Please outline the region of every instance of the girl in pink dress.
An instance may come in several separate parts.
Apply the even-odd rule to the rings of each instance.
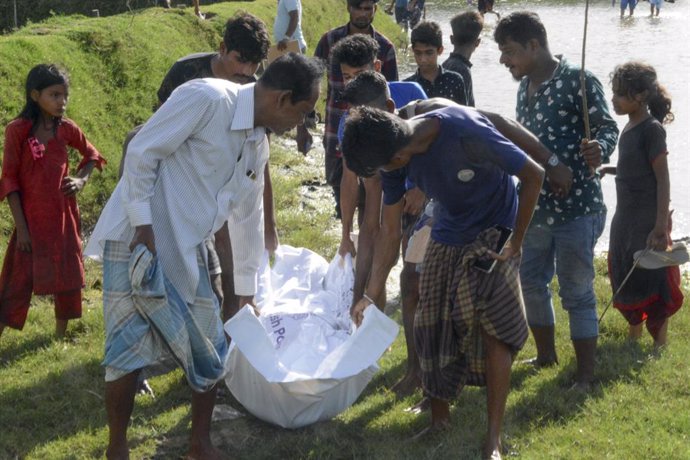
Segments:
[[[75,122],[63,117],[67,103],[69,83],[66,74],[54,65],[40,64],[31,69],[26,80],[26,103],[20,115],[8,124],[5,131],[4,153],[0,181],[0,200],[7,198],[15,225],[5,256],[0,279],[0,336],[6,326],[22,330],[26,319],[32,294],[54,295],[57,336],[64,336],[68,320],[81,317],[81,290],[84,284],[84,273],[81,249],[80,218],[75,196],[84,186],[94,167],[101,169],[106,160],[87,140]],[[68,160],[68,146],[76,149],[83,157],[74,175],[70,174]]]

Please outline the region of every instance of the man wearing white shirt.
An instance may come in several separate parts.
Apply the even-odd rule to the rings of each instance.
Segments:
[[[278,50],[282,51],[286,49],[288,41],[296,40],[302,53],[306,52],[307,45],[303,35],[301,25],[302,9],[300,0],[278,0],[276,15],[273,31],[274,37]]]
[[[221,43],[217,52],[195,53],[184,57],[175,62],[165,76],[158,90],[158,107],[166,101],[177,87],[190,80],[198,78],[222,78],[237,83],[244,84],[257,81],[254,76],[260,63],[266,58],[270,40],[266,25],[259,18],[248,13],[238,13],[226,22]],[[222,320],[228,320],[239,308],[238,300],[234,288],[231,241],[227,238],[227,229],[221,229],[213,240],[207,241],[209,253],[208,264],[213,289],[222,304]],[[272,253],[279,244],[273,207],[273,196],[268,163],[264,171],[264,233],[266,249]],[[124,142],[119,172],[120,177],[123,171],[128,145],[143,125],[139,125],[128,134]],[[151,392],[144,381],[141,386],[144,392]]]
[[[182,299],[195,328],[202,330],[223,362],[227,352],[217,300],[209,287],[204,241],[227,221],[232,232],[235,288],[243,304],[252,303],[256,288],[256,275],[263,249],[262,172],[268,159],[267,130],[280,134],[294,127],[313,109],[319,94],[319,84],[323,71],[321,63],[291,52],[275,61],[256,84],[239,85],[220,79],[198,79],[180,86],[151,118],[130,144],[123,176],[105,207],[85,252],[89,256],[102,257],[104,261],[104,291],[106,392],[105,396],[109,430],[108,458],[128,458],[127,427],[132,412],[137,379],[153,375],[170,362],[167,343],[160,331],[152,328],[132,302],[131,270],[136,261],[130,261],[129,253],[141,244],[156,256],[163,273],[167,296]],[[192,399],[192,430],[189,456],[193,458],[220,458],[219,452],[211,445],[209,433],[215,390],[214,386],[204,392],[194,392]],[[179,363],[181,358],[173,353],[172,359]],[[212,381],[223,377],[221,372]]]

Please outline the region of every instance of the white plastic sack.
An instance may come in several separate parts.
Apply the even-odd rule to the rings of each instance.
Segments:
[[[326,273],[324,283],[324,290],[334,296],[332,303],[329,303],[331,313],[335,316],[340,323],[348,326],[351,324],[350,315],[350,308],[353,300],[354,272],[353,259],[349,253],[344,258],[336,254],[334,258],[331,262]]]
[[[323,257],[305,248],[296,248],[282,244],[275,252],[275,262],[273,267],[269,266],[268,254],[265,253],[259,272],[258,289],[255,300],[259,309],[265,306],[279,306],[285,304],[292,304],[296,301],[303,303],[310,294],[315,294],[322,291],[324,278],[327,273],[329,265]]]
[[[353,272],[351,259],[337,257],[329,264],[311,251],[281,246],[276,255],[276,262],[272,270],[264,271],[259,285],[261,314],[258,318],[251,307],[246,306],[225,325],[225,329],[232,338],[232,347],[228,361],[226,383],[233,394],[249,411],[259,418],[286,428],[296,428],[335,416],[353,404],[377,370],[376,362],[397,336],[398,325],[375,308],[367,308],[362,326],[355,330],[349,318],[349,309],[352,299]]]

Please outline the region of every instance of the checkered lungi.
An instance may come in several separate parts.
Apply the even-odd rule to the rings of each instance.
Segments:
[[[414,333],[416,349],[420,360],[422,384],[426,394],[435,398],[448,400],[456,397],[465,385],[485,386],[486,382],[485,373],[485,356],[481,329],[510,347],[514,354],[522,348],[528,337],[528,331],[519,279],[519,257],[502,263],[498,262],[492,272],[487,274],[472,268],[473,261],[485,254],[487,248],[493,248],[498,238],[498,230],[491,228],[482,232],[473,243],[460,247],[451,246],[431,241],[427,249],[420,281],[420,299],[414,323]]]
[[[190,385],[197,392],[207,391],[224,375],[224,364],[228,349],[222,327],[218,302],[211,288],[207,268],[202,254],[203,244],[199,248],[197,259],[200,274],[196,297],[193,304],[187,304],[163,274],[162,269],[156,258],[141,244],[130,253],[127,243],[107,241],[104,249],[103,286],[104,320],[106,332],[104,365],[106,369],[106,381],[116,380],[134,371],[142,370],[141,379],[165,373],[177,367],[182,367]]]

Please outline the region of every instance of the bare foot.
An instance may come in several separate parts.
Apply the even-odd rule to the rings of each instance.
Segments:
[[[68,326],[68,320],[64,320],[56,319],[56,321],[55,334],[56,338],[60,340],[65,338],[66,336],[67,324]]]
[[[502,460],[500,444],[499,445],[493,446],[485,445],[482,456],[483,460]]]
[[[482,450],[482,460],[498,460],[502,459],[502,447],[500,437],[492,440],[487,438],[484,443]]]
[[[666,343],[659,343],[655,342],[654,345],[653,350],[650,356],[651,359],[655,359],[660,357],[662,355],[666,348]]]
[[[406,374],[390,389],[398,396],[396,397],[402,398],[408,396],[414,392],[420,385],[420,380],[417,376],[410,374]]]
[[[123,447],[109,447],[106,451],[105,455],[108,460],[129,460],[129,451],[126,445]]]
[[[570,387],[570,391],[586,394],[591,392],[593,388],[593,386],[592,382],[588,381],[575,381],[575,383]]]
[[[209,443],[205,445],[190,446],[190,449],[186,456],[186,460],[225,460],[229,458],[221,451]]]
[[[440,433],[449,429],[450,427],[450,423],[447,419],[441,422],[433,423],[411,437],[409,441],[418,441],[433,435]]]
[[[520,364],[524,364],[533,366],[536,370],[546,368],[554,366],[558,364],[558,359],[548,360],[541,360],[536,357],[520,361]]]
[[[424,397],[420,402],[408,408],[404,409],[404,413],[405,412],[411,413],[417,415],[429,410],[431,405],[431,401],[428,397]]]

